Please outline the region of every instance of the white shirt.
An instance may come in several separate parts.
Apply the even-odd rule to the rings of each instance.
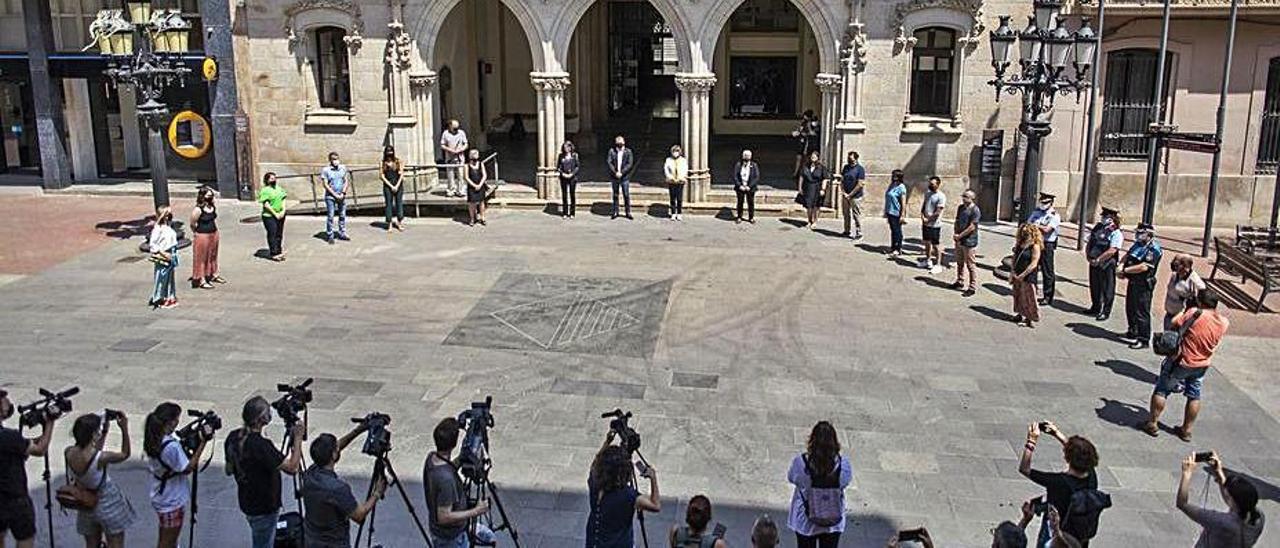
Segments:
[[[745,186],[749,185],[748,181],[750,180],[752,162],[744,162],[742,167],[740,170],[740,176],[741,184]]]
[[[180,440],[173,433],[165,438],[159,459],[148,458],[148,466],[151,476],[149,484],[149,491],[152,505],[157,513],[167,513],[186,506],[190,498],[189,475],[174,475],[164,482],[164,491],[160,491],[161,481],[159,477],[183,471],[189,466],[189,460],[182,448]],[[160,460],[168,465],[168,470],[160,464]]]
[[[682,183],[687,181],[688,172],[687,161],[683,156],[677,158],[669,157],[664,161],[664,175],[668,183]]]
[[[442,149],[449,148],[447,149],[466,148],[468,144],[467,136],[464,130],[459,129],[456,133],[446,130],[442,134],[440,142]],[[454,154],[446,151],[446,154]]]
[[[941,228],[943,224],[940,212],[946,207],[946,197],[940,190],[928,193],[925,198],[924,205],[924,211],[926,216],[932,216],[937,214],[937,219],[926,225],[931,228]]]
[[[167,252],[174,248],[177,244],[177,235],[175,230],[170,226],[166,224],[157,224],[152,230],[149,236],[149,251],[152,253],[163,252]]]
[[[1043,227],[1051,228],[1049,232],[1043,234],[1045,243],[1058,242],[1058,233],[1061,221],[1059,214],[1052,208],[1045,210],[1037,209],[1028,217],[1028,222]]]
[[[794,488],[788,520],[788,527],[793,531],[807,536],[811,536],[831,532],[843,532],[845,528],[847,519],[842,516],[840,522],[830,527],[823,527],[812,524],[808,519],[803,499],[805,490],[812,486],[812,481],[806,472],[803,453],[794,457],[788,472],[788,481],[793,484]],[[842,454],[839,459],[839,484],[842,488],[846,488],[851,484],[853,477],[853,472],[850,461]]]
[[[1164,313],[1174,315],[1181,313],[1185,307],[1185,302],[1191,295],[1206,290],[1206,284],[1196,272],[1192,271],[1186,279],[1180,279],[1176,272],[1172,273],[1167,288]]]

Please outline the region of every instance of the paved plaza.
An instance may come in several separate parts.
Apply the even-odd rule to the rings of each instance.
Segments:
[[[156,522],[146,498],[140,434],[145,412],[165,399],[196,409],[215,408],[233,429],[243,400],[257,393],[274,400],[274,385],[315,376],[310,432],[345,432],[352,418],[376,410],[393,415],[393,462],[418,513],[424,512],[420,472],[435,422],[490,394],[494,399],[494,477],[525,547],[581,547],[587,512],[586,471],[608,428],[600,413],[617,408],[633,411],[646,458],[660,471],[664,512],[648,520],[650,543],[664,547],[666,531],[693,494],[708,493],[733,547],[748,546],[748,525],[764,512],[783,524],[791,493],[785,470],[816,420],[832,420],[856,472],[848,497],[852,521],[842,546],[882,546],[895,529],[926,525],[940,546],[989,546],[991,526],[1019,516],[1019,504],[1042,491],[1016,472],[1028,422],[1047,419],[1098,444],[1100,485],[1114,497],[1093,547],[1191,546],[1197,530],[1173,508],[1180,460],[1194,450],[1218,449],[1229,467],[1253,477],[1265,499],[1263,511],[1280,520],[1280,404],[1274,382],[1280,322],[1235,309],[1228,313],[1255,327],[1227,338],[1206,381],[1205,409],[1190,445],[1167,432],[1153,440],[1133,428],[1143,416],[1159,362],[1150,351],[1131,351],[1112,334],[1125,331],[1123,313],[1100,325],[1079,313],[1088,303],[1083,260],[1074,251],[1059,250],[1061,304],[1033,331],[1012,324],[1007,286],[984,267],[979,294],[967,299],[949,289],[951,271],[932,278],[909,258],[894,262],[878,252],[888,235],[880,219],[869,220],[867,239],[857,243],[770,217],[750,226],[700,216],[678,223],[643,215],[630,222],[585,213],[572,222],[538,212],[491,211],[488,227],[469,228],[449,218],[412,219],[405,233],[384,234],[369,217],[352,220],[352,242],[329,246],[315,236],[324,219],[293,216],[285,229],[286,263],[255,258],[265,239],[251,206],[223,205],[221,270],[230,283],[208,292],[179,287],[180,308],[162,312],[147,308],[152,266],[137,252],[138,238],[113,240],[0,286],[0,383],[22,404],[38,387],[80,386],[76,413],[111,406],[131,413],[135,458],[112,470],[142,518],[128,534],[130,547],[153,543]],[[199,481],[197,547],[244,546],[249,539],[219,448]],[[400,497],[391,489],[376,516],[377,541],[388,547],[421,546]],[[984,227],[979,263],[994,266],[1011,244],[1006,226]],[[373,463],[353,445],[337,466],[363,492]],[[54,511],[58,546],[79,546],[71,516]],[[1055,443],[1045,439],[1035,466],[1055,470],[1062,465]],[[70,441],[70,422],[58,424],[53,476],[61,483],[61,448]],[[38,460],[28,464],[32,492],[43,502]],[[1165,421],[1179,421],[1183,399],[1173,397]],[[1274,526],[1258,546],[1280,545]],[[1198,472],[1192,501],[1200,502],[1204,474]],[[97,216],[84,224],[132,220]],[[40,514],[41,545],[48,529]],[[268,432],[280,439],[279,421]],[[1209,505],[1223,507],[1215,491]]]

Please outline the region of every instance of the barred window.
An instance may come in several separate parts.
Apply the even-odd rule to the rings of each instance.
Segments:
[[[945,28],[931,27],[914,31],[916,43],[912,50],[912,62],[910,104],[909,112],[913,114],[937,116],[951,116],[953,112],[952,90],[956,68],[954,64],[956,53],[955,31]]]
[[[1100,156],[1107,158],[1146,158],[1150,149],[1150,140],[1147,133],[1156,99],[1155,84],[1159,51],[1154,49],[1124,49],[1108,53],[1101,127]],[[1166,56],[1165,73],[1159,119],[1164,121],[1168,114],[1168,99],[1173,61],[1173,54]]]
[[[316,67],[319,85],[319,105],[324,108],[351,109],[351,92],[349,62],[347,45],[345,41],[346,30],[335,27],[323,27],[315,31],[317,48]]]
[[[1275,174],[1280,163],[1280,57],[1270,59],[1262,117],[1261,131],[1256,168],[1257,173]]]

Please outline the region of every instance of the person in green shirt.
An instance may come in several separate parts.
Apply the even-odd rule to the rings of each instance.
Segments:
[[[263,178],[263,185],[258,193],[257,201],[261,203],[263,207],[261,216],[267,234],[268,258],[276,262],[285,260],[282,248],[282,241],[286,212],[285,200],[287,196],[285,190],[277,186],[277,178],[275,172],[267,172]]]

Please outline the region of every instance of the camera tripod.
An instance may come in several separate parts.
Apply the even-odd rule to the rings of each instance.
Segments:
[[[199,477],[201,471],[209,466],[212,461],[213,455],[211,454],[203,466],[196,466],[193,470],[191,476],[191,495],[189,504],[190,508],[190,517],[189,536],[188,547],[195,547],[195,533],[197,521]],[[213,442],[212,436],[205,444]]]
[[[645,517],[643,509],[636,512],[636,518],[639,523],[642,541],[644,548],[649,548],[649,544],[645,522]],[[650,465],[637,448],[632,454],[641,463],[647,468]],[[631,468],[631,483],[633,488],[638,490],[637,476],[635,467]]]
[[[375,464],[366,498],[372,495],[374,486],[379,479],[387,481],[387,487],[395,486],[407,508],[411,517],[428,548],[435,548],[399,478],[386,454],[382,453],[376,456]],[[358,548],[365,529],[364,524],[368,523],[368,534],[366,542],[367,547],[372,548],[375,531],[375,524],[377,512],[376,504],[368,515],[366,522],[360,524],[353,546]],[[383,495],[385,499],[385,490]]]
[[[47,450],[43,458],[43,466],[42,479],[45,485],[46,498],[44,506],[46,514],[48,527],[49,543],[49,548],[55,548],[54,534],[54,530],[52,518],[52,494],[50,464],[49,452]],[[50,428],[47,424],[44,428]],[[22,428],[20,424],[20,433]]]
[[[496,508],[501,522],[495,525],[493,521],[492,512],[493,508],[483,516],[487,526],[495,535],[501,531],[507,531],[515,548],[520,548],[519,533],[514,524],[509,518],[501,501],[497,487],[489,478],[489,467],[487,464],[477,479],[464,478],[464,489],[468,502],[476,502],[492,499],[494,508]],[[483,518],[476,518],[478,523]]]
[[[299,451],[299,468],[291,477],[293,491],[293,495],[296,505],[298,516],[303,519],[303,526],[299,529],[300,537],[300,547],[306,547],[305,520],[305,508],[302,500],[301,487],[301,476],[306,467],[305,451]],[[286,422],[285,427],[285,433],[282,439],[282,449],[288,451],[294,436],[292,434],[294,423]],[[304,432],[302,440],[306,441],[306,427],[307,421],[304,409],[304,416],[303,420]]]

